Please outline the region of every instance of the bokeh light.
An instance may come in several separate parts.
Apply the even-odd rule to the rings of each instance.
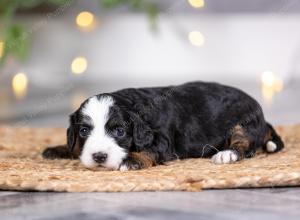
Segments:
[[[266,103],[271,104],[272,104],[274,93],[274,91],[268,87],[263,86],[262,89],[262,94],[264,99]]]
[[[76,22],[79,27],[86,28],[93,26],[94,22],[94,16],[91,12],[85,11],[80,13],[79,13],[76,18]]]
[[[28,83],[28,79],[25,73],[18,73],[13,77],[12,82],[12,88],[14,93],[17,98],[22,98],[26,95],[27,91]]]
[[[200,47],[204,45],[205,41],[205,37],[204,36],[201,32],[197,31],[193,31],[188,34],[188,38],[190,42],[192,45]]]
[[[274,90],[277,92],[281,92],[283,90],[284,84],[283,86],[283,81],[281,79],[277,78],[275,81],[274,86]]]
[[[87,59],[84,57],[77,57],[72,61],[71,68],[72,72],[75,74],[81,74],[85,72],[87,68],[88,64]]]
[[[263,84],[270,87],[274,85],[273,84],[275,83],[275,78],[276,78],[274,73],[271,71],[264,71],[262,74],[261,79]]]
[[[197,8],[201,8],[205,6],[205,1],[203,0],[188,0],[189,3],[192,7]]]
[[[282,91],[284,87],[284,84],[282,79],[273,72],[268,70],[269,71],[264,71],[261,75],[262,90],[262,94],[266,102],[270,104],[272,103],[274,95],[277,93]]]
[[[0,41],[0,57],[1,59],[4,53],[4,42],[2,41]]]

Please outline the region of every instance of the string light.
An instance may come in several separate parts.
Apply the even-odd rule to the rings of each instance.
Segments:
[[[192,7],[197,8],[201,8],[205,6],[205,1],[203,0],[188,0],[189,3]]]
[[[4,53],[4,42],[0,41],[0,57],[1,59]]]
[[[87,68],[88,65],[87,60],[85,57],[77,57],[72,61],[71,68],[72,72],[75,74],[81,74],[85,72]]]
[[[190,42],[192,45],[200,47],[204,45],[205,41],[205,37],[204,36],[201,32],[197,31],[193,31],[188,34],[188,38]]]
[[[283,81],[283,80],[278,77],[274,72],[270,71],[265,71],[261,74],[262,90],[262,94],[267,103],[271,104],[275,93],[281,92],[282,91],[284,86]]]
[[[94,15],[90,12],[86,11],[82,11],[84,12],[79,13],[76,18],[76,22],[79,27],[84,28],[88,28],[93,26],[94,22],[95,18],[94,20]]]
[[[27,92],[28,83],[28,79],[25,73],[18,73],[13,77],[12,81],[12,85],[13,91],[14,93],[17,98],[21,98],[25,96]]]

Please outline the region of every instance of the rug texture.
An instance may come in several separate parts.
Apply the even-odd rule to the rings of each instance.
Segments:
[[[202,189],[215,188],[271,187],[280,186],[300,186],[300,125],[294,126],[281,126],[276,128],[285,141],[286,146],[284,150],[275,154],[270,154],[260,153],[254,158],[244,160],[235,164],[221,165],[213,165],[209,159],[191,159],[180,161],[174,161],[164,165],[150,168],[145,170],[121,172],[119,171],[109,171],[102,168],[98,168],[94,170],[90,170],[83,167],[78,160],[45,160],[41,158],[41,153],[45,147],[53,145],[65,144],[65,129],[43,128],[44,129],[31,128],[12,128],[4,126],[0,127],[0,189],[4,190],[41,191],[56,191],[79,192],[103,191],[108,192],[133,191],[198,191]]]

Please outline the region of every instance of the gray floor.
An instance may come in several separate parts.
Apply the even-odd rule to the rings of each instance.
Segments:
[[[0,192],[0,201],[1,219],[45,219],[49,220],[56,219],[70,219],[74,220],[95,219],[127,220],[132,219],[165,219],[169,218],[179,220],[198,219],[247,219],[251,220],[270,219],[277,220],[281,219],[298,220],[300,216],[300,188],[280,188],[276,189],[259,189],[251,190],[243,189],[229,190],[209,190],[197,193],[183,192],[163,192],[157,193],[153,192],[133,193],[80,193],[76,194],[64,193],[36,193]]]
[[[253,220],[268,219],[300,219],[300,188],[273,188],[267,189],[206,190],[198,193],[182,192],[159,192],[125,193],[90,193],[72,194],[68,193],[6,192],[0,192],[0,220],[11,219],[70,219],[74,220],[91,219],[109,219],[113,220],[142,219],[165,219],[169,217],[175,220],[200,219],[249,219]],[[54,91],[47,91],[42,88],[39,92],[33,90],[26,100],[10,103],[2,106],[2,111],[0,115],[0,123],[11,124],[19,124],[29,126],[67,126],[67,116],[72,110],[69,106],[71,96],[68,92],[63,95]],[[262,104],[268,120],[276,124],[287,124],[300,122],[299,103],[300,88],[298,81],[289,85],[287,89],[276,97],[272,106],[264,105],[259,94],[259,88],[248,84],[239,86],[257,98]],[[99,92],[98,87],[84,86],[86,96]],[[102,90],[110,91],[114,89],[103,85]],[[55,98],[58,93],[60,97],[49,102],[49,98]]]

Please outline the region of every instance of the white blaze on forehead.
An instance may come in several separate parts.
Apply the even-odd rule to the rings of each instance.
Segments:
[[[93,159],[92,155],[99,152],[106,153],[108,156],[106,162],[100,165],[110,168],[118,169],[122,161],[126,157],[126,152],[116,142],[114,138],[110,136],[106,133],[105,126],[109,118],[109,112],[110,108],[114,105],[114,101],[112,97],[108,96],[104,96],[99,98],[95,97],[90,98],[82,110],[83,115],[90,116],[93,128],[83,147],[82,153],[80,157],[83,164],[87,167],[94,167],[98,165]]]
[[[108,96],[100,97],[99,99],[95,96],[91,98],[90,98],[88,102],[83,108],[82,113],[85,115],[90,117],[92,121],[94,127],[98,129],[98,133],[100,131],[103,136],[105,132],[105,124],[107,123],[109,115],[109,109],[113,106],[114,102],[112,98],[113,97]]]

